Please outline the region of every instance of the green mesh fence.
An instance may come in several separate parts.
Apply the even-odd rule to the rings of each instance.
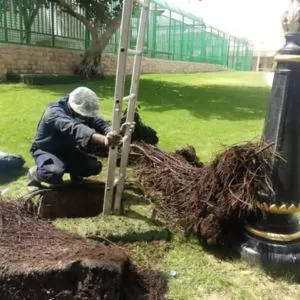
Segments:
[[[144,51],[144,55],[151,58],[217,64],[236,70],[252,70],[253,46],[246,40],[237,38],[205,24],[200,18],[166,6],[162,0],[154,0],[151,6],[149,22]],[[43,1],[19,0],[0,0],[0,42],[37,46],[81,50],[87,49],[90,44],[90,34],[82,22],[62,11],[54,4],[42,5]],[[130,47],[135,47],[137,37],[140,9],[136,8],[134,12],[130,37]],[[104,52],[109,53],[117,53],[120,36],[119,30],[112,37]],[[77,12],[87,17],[87,12],[78,7]]]

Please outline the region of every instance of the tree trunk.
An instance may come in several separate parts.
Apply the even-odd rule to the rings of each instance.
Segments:
[[[120,11],[119,15],[106,24],[106,29],[104,33],[99,37],[98,32],[100,20],[96,20],[96,24],[92,23],[89,19],[79,13],[70,5],[68,1],[64,0],[51,0],[58,4],[63,11],[74,17],[83,23],[92,35],[92,46],[86,50],[80,63],[80,65],[77,71],[78,74],[86,78],[90,78],[103,74],[100,68],[101,64],[101,56],[102,52],[108,44],[113,35],[118,29],[120,27],[121,19],[122,12]]]
[[[30,45],[31,41],[31,28],[32,24],[25,24],[25,41],[26,45]]]
[[[86,50],[80,63],[78,70],[78,74],[86,78],[91,78],[99,76],[103,77],[103,73],[101,69],[101,61],[102,53],[105,48],[109,43],[113,35],[118,29],[120,25],[121,19],[121,15],[111,21],[107,26],[106,31],[102,33],[100,37],[98,35],[98,28],[94,27],[90,32],[92,37],[92,43],[91,47]]]
[[[99,49],[98,44],[99,46],[100,39],[98,35],[98,32],[97,27],[93,27],[90,31],[92,39],[92,45],[87,49],[86,50],[80,63],[78,70],[78,74],[83,77],[86,78],[92,78],[101,75],[100,65],[101,63],[101,54],[103,49]]]
[[[35,18],[38,13],[39,9],[43,6],[41,5],[40,5],[34,8],[32,7],[26,7],[26,1],[23,5],[22,9],[23,17],[24,30],[25,36],[24,35],[25,43],[28,45],[30,45],[31,41],[31,28]]]
[[[24,26],[24,35],[22,41],[23,44],[25,42],[26,45],[29,45],[31,40],[31,29],[32,21],[31,23],[30,13],[28,13],[27,8],[27,2],[24,1],[23,5],[22,6],[23,24]],[[18,4],[19,2],[16,2],[16,6]]]
[[[101,69],[101,59],[102,49],[97,51],[93,50],[93,48],[97,48],[97,44],[94,45],[96,46],[93,46],[87,50],[85,52],[79,66],[78,70],[78,74],[83,77],[86,78],[92,78],[100,76],[102,77],[103,75]]]

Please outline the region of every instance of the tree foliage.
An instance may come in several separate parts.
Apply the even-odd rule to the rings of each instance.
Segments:
[[[77,7],[79,7],[86,10],[88,13],[89,20],[95,25],[99,23],[104,24],[110,22],[113,18],[118,17],[121,11],[122,7],[122,1],[118,0],[74,0],[72,6],[76,8]]]
[[[123,0],[50,0],[58,5],[62,11],[63,11],[74,17],[84,24],[90,33],[91,37],[91,46],[86,50],[79,67],[78,73],[86,78],[90,78],[98,75],[102,73],[100,69],[101,57],[102,52],[108,44],[114,33],[118,30],[121,21],[122,5]]]

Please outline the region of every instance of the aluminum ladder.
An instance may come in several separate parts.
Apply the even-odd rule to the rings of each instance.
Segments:
[[[139,23],[139,32],[138,32],[136,49],[129,49],[128,45],[132,16],[135,0],[123,0],[123,6],[121,28],[121,34],[118,57],[114,98],[114,103],[112,121],[112,130],[119,133],[120,129],[122,114],[123,102],[128,101],[125,132],[122,143],[120,166],[117,171],[117,165],[118,147],[109,147],[108,167],[105,190],[103,209],[103,214],[119,214],[121,210],[121,199],[124,187],[132,133],[134,129],[134,117],[136,106],[136,102],[138,93],[141,70],[141,65],[147,27],[149,18],[150,0],[138,1],[141,8],[141,13]],[[134,60],[131,81],[130,94],[124,98],[124,92],[126,72],[126,64],[128,54],[134,54]]]

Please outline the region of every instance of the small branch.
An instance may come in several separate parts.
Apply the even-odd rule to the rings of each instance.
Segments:
[[[83,16],[75,11],[72,7],[72,6],[68,4],[65,0],[53,0],[53,2],[57,3],[62,9],[62,10],[66,12],[70,15],[74,17],[83,23],[87,28],[91,33],[95,27],[90,23],[88,19]]]
[[[275,145],[274,141],[273,143],[271,143],[262,148],[258,151],[255,152],[255,155],[257,155],[261,153]]]
[[[120,27],[121,21],[121,14],[120,14],[109,22],[106,27],[106,29],[96,41],[93,41],[93,43],[91,47],[88,50],[89,55],[93,55],[99,53],[101,53],[108,44],[111,39],[113,35],[118,29]]]

